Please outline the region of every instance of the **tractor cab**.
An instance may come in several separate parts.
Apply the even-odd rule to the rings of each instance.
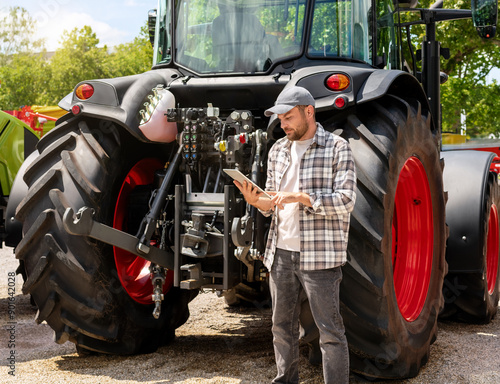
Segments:
[[[374,18],[382,18],[394,8],[391,1],[374,15],[372,0],[363,0],[354,2],[335,0],[315,2],[313,6],[307,0],[256,0],[250,1],[214,0],[186,0],[171,2],[160,2],[158,10],[150,15],[150,25],[154,23],[156,31],[154,42],[155,49],[154,66],[176,66],[200,75],[261,74],[290,70],[297,60],[339,60],[363,62],[370,64],[379,62],[376,52],[372,50],[373,45],[372,36]]]
[[[159,7],[149,14],[150,36],[155,48],[154,67],[176,66],[199,75],[264,74],[278,71],[287,72],[301,62],[336,60],[362,62],[378,68],[412,70],[404,63],[414,60],[414,53],[408,43],[408,27],[412,25],[471,16],[471,11],[453,10],[435,16],[443,2],[437,1],[430,10],[417,9],[417,0],[361,0],[357,1],[341,0],[197,0],[159,1]],[[495,35],[497,11],[496,2],[489,0],[472,0],[472,19],[481,37],[491,38]],[[407,51],[406,57],[401,53]]]

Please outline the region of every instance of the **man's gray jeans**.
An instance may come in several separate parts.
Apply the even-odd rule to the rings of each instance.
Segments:
[[[349,380],[349,362],[347,341],[345,335],[345,329],[339,309],[339,288],[342,277],[342,272],[340,267],[325,270],[301,271],[299,267],[300,263],[300,253],[277,249],[273,266],[270,275],[270,290],[272,298],[273,341],[278,374],[272,383],[289,384],[295,384],[299,382],[298,364],[299,360],[299,332],[300,294],[303,289],[308,298],[314,320],[319,330],[325,384],[347,384]]]

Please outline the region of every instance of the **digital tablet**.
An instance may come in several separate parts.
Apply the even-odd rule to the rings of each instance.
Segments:
[[[273,197],[267,193],[261,188],[242,173],[238,170],[234,169],[223,169],[224,171],[225,172],[235,180],[243,184],[243,181],[247,181],[246,182],[251,184],[260,192],[266,197],[270,199]]]

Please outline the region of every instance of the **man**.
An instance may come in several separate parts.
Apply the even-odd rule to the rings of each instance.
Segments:
[[[279,95],[273,107],[265,111],[266,116],[277,114],[286,136],[275,143],[269,152],[266,188],[273,199],[266,198],[248,183],[235,183],[248,203],[256,207],[266,216],[273,215],[264,261],[270,273],[270,287],[273,311],[273,340],[278,374],[272,383],[298,383],[300,295],[303,289],[307,296],[313,317],[319,331],[325,384],[349,382],[348,349],[343,322],[339,310],[339,288],[342,277],[341,267],[346,261],[346,253],[350,215],[355,203],[356,178],[354,161],[347,141],[325,130],[315,119],[315,100],[305,88],[295,86],[286,89]]]

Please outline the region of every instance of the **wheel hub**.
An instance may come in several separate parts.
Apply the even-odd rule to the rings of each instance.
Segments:
[[[492,204],[490,208],[490,214],[488,223],[487,246],[487,251],[486,262],[488,292],[491,296],[494,293],[497,282],[498,273],[499,251],[499,235],[498,212],[496,205]]]
[[[434,235],[432,202],[429,184],[423,164],[416,156],[411,156],[405,163],[399,176],[395,199],[395,206],[392,227],[392,256],[394,287],[399,310],[406,321],[411,322],[417,319],[423,308],[427,296],[432,268]]]

